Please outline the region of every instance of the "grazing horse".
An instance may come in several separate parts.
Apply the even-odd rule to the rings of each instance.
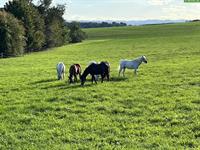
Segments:
[[[81,85],[85,85],[84,84],[86,80],[87,75],[90,74],[92,77],[92,84],[93,82],[94,80],[97,85],[97,82],[95,76],[96,75],[101,75],[101,81],[102,83],[105,76],[106,76],[109,81],[109,69],[108,65],[104,62],[99,63],[101,64],[97,64],[93,63],[91,64],[86,68],[81,76]]]
[[[88,65],[89,66],[94,63],[95,64],[99,64],[95,61],[90,61]],[[99,76],[100,75],[94,75],[95,79],[98,80]]]
[[[80,79],[81,74],[81,68],[80,64],[74,64],[70,66],[69,71],[69,81],[70,83],[77,82],[77,76],[78,74]],[[74,81],[73,79],[74,77]]]
[[[90,61],[88,66],[92,64],[92,63],[96,64],[105,63],[108,67],[109,70],[108,70],[110,73],[110,66],[109,62],[105,61],[100,61],[102,62],[98,63],[95,61]],[[100,75],[94,75],[95,79],[98,80],[99,76]],[[108,77],[107,80],[109,80]]]
[[[57,71],[57,76],[59,81],[60,80],[64,79],[65,75],[65,66],[63,62],[59,62],[56,67]]]
[[[123,75],[124,77],[124,73],[126,68],[129,69],[134,69],[135,75],[137,75],[137,70],[142,62],[147,63],[147,60],[145,56],[142,56],[134,60],[122,60],[120,61],[119,72],[119,77],[121,72],[123,69]]]

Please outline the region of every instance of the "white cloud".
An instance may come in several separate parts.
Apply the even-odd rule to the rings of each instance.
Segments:
[[[121,4],[128,3],[135,3],[134,0],[105,0],[106,3],[123,3]]]
[[[153,5],[160,5],[158,6],[166,5],[170,4],[170,3],[174,1],[172,0],[147,0],[148,4]]]
[[[75,3],[75,1],[73,1],[72,5],[71,3],[69,8],[64,16],[65,19],[70,20],[134,20],[157,19],[162,19],[166,20],[171,19],[169,20],[185,19],[189,20],[196,19],[200,18],[200,2],[198,5],[197,3],[193,4],[184,3],[184,0],[142,0],[138,2],[139,1],[133,0],[104,0],[100,1],[103,3],[94,3],[90,2],[93,0],[88,0],[86,4]],[[132,3],[137,2],[134,4]],[[118,4],[121,3],[123,4]],[[118,5],[113,5],[116,4]]]
[[[200,16],[200,11],[199,13],[200,7],[200,5],[190,5],[186,4],[182,3],[184,4],[174,5],[170,5],[166,7],[162,8],[162,10],[166,15],[167,13],[167,17],[175,19],[178,18],[182,19],[182,18],[190,20],[191,19],[198,19]]]

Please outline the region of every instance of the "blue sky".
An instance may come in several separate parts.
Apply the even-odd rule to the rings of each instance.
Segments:
[[[65,3],[67,7],[64,17],[67,20],[135,20],[158,19],[163,19],[161,20],[168,19],[172,20],[179,19],[196,19],[200,18],[200,3],[184,3],[183,0],[53,0],[53,5],[60,3],[62,4]],[[0,5],[1,7],[9,0],[0,0]]]

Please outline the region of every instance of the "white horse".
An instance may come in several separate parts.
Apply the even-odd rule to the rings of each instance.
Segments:
[[[57,76],[59,81],[60,80],[64,79],[65,75],[65,66],[63,62],[59,62],[56,67],[57,71]]]
[[[135,75],[137,75],[137,70],[142,62],[147,63],[147,60],[145,56],[142,56],[134,60],[122,60],[120,61],[119,72],[119,77],[122,70],[123,71],[123,75],[124,77],[124,73],[126,68],[129,69],[134,69]]]

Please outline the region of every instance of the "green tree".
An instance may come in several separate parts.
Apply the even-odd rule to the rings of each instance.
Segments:
[[[50,6],[52,2],[52,0],[40,0],[40,4],[38,7],[39,12],[41,13],[45,20],[45,28],[46,42],[46,47],[53,47],[62,45],[68,42],[68,30],[66,26],[65,27],[65,22],[63,18],[63,17],[65,10],[65,5],[59,5],[51,7]]]
[[[31,0],[15,0],[7,2],[4,9],[8,12],[12,13],[15,17],[22,21],[26,30],[27,46],[27,48],[26,46],[27,52],[29,52],[40,49],[44,44],[45,40],[44,29],[45,28],[44,24],[44,20],[43,18],[33,4]]]
[[[4,11],[0,11],[0,53],[3,54],[4,57],[18,56],[23,54],[24,52],[25,41],[24,32],[24,28],[20,21],[18,20],[12,15]]]
[[[69,42],[71,43],[75,43],[80,42],[86,38],[86,36],[85,32],[82,31],[80,27],[80,24],[77,22],[71,22],[73,23],[69,23],[68,26],[70,30],[69,35]]]

